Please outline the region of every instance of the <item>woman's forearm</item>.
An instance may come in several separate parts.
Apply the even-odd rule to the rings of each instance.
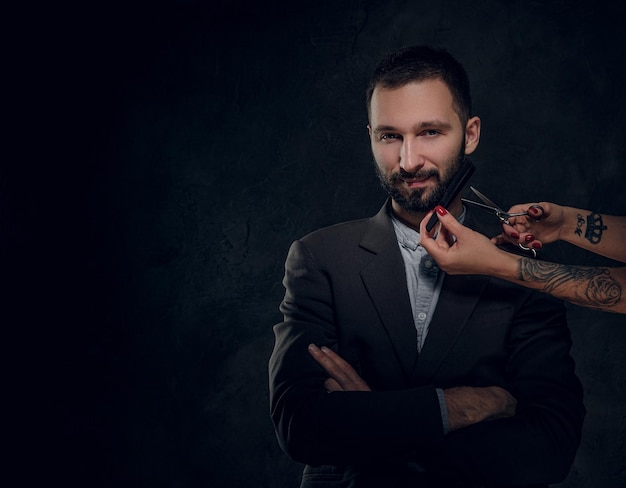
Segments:
[[[626,267],[615,268],[603,267],[589,267],[552,263],[525,257],[520,257],[509,254],[509,264],[494,275],[512,282],[550,294],[555,297],[578,305],[601,310],[619,313],[626,313],[626,300],[623,293],[626,288]],[[516,272],[511,272],[511,260],[516,260]]]
[[[626,217],[607,215],[588,210],[569,207],[563,207],[564,222],[560,232],[560,239],[587,250],[626,263]]]

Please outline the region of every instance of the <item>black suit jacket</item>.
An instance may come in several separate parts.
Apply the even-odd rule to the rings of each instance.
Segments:
[[[281,446],[294,460],[307,464],[302,486],[332,486],[332,480],[343,479],[343,486],[468,486],[521,486],[561,481],[567,474],[578,448],[584,414],[581,385],[575,375],[563,305],[551,297],[492,278],[480,276],[446,276],[423,350],[418,354],[404,266],[391,220],[389,200],[374,218],[340,224],[314,232],[292,244],[285,266],[285,297],[280,307],[285,320],[274,327],[276,341],[269,365],[271,414]],[[518,399],[517,414],[512,418],[488,421],[444,436],[436,387],[502,385]],[[322,385],[327,375],[306,352],[308,343],[330,346],[351,363],[374,391],[327,393]]]

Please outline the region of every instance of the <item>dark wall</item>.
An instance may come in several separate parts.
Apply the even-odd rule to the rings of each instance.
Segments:
[[[22,441],[44,454],[41,468],[47,477],[88,486],[178,487],[297,487],[301,468],[279,451],[269,418],[266,365],[273,344],[272,325],[279,320],[283,264],[290,241],[324,225],[374,214],[385,199],[374,175],[367,135],[363,90],[371,69],[384,52],[407,44],[426,43],[447,47],[466,67],[472,80],[475,111],[483,120],[483,138],[474,159],[478,167],[472,182],[504,206],[534,200],[549,200],[609,213],[626,215],[626,141],[623,14],[583,1],[397,1],[227,2],[220,6],[191,1],[117,5],[93,3],[29,12],[16,41],[27,54],[16,57],[24,96],[17,98],[19,124],[35,124],[39,136],[16,137],[22,151],[3,182],[3,221],[10,230],[4,244],[15,245],[13,286],[25,299],[15,301],[29,348],[21,357],[35,400],[28,403],[33,433]],[[626,318],[568,306],[578,372],[585,386],[588,413],[581,450],[564,487],[619,487],[626,482]],[[548,250],[556,259],[576,263],[607,263],[602,259],[558,243]]]

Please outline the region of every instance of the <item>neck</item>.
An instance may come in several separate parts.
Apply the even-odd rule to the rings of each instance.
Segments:
[[[428,212],[412,212],[403,208],[394,200],[392,200],[392,210],[395,216],[405,224],[418,232],[420,229],[420,224]],[[463,209],[462,205],[461,198],[457,197],[450,205],[447,209],[449,213],[458,219],[461,214]]]

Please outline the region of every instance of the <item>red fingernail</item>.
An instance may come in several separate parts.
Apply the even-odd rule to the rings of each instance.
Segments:
[[[533,242],[532,245],[533,248],[538,250],[542,248],[542,244],[539,242]]]
[[[440,205],[437,205],[435,208],[435,209],[439,215],[444,216],[448,213],[446,209]]]
[[[519,234],[516,232],[512,232],[511,235],[511,237],[515,238],[513,239],[517,239],[519,238]]]
[[[531,234],[530,234],[525,237],[525,241],[528,242],[535,240],[535,236]]]

